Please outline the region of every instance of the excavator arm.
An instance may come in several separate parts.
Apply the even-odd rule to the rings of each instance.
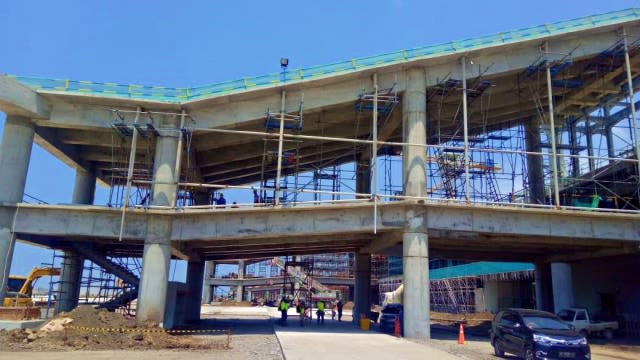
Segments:
[[[33,268],[26,278],[26,280],[19,291],[19,293],[24,295],[31,296],[33,288],[33,285],[37,279],[46,276],[59,276],[61,272],[61,268],[43,267],[37,267]]]

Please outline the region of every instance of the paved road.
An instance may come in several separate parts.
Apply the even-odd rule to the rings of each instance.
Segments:
[[[318,325],[315,319],[307,322],[301,327],[299,323],[299,316],[290,316],[286,327],[281,325],[278,321],[274,321],[274,328],[286,359],[291,360],[307,359],[330,360],[347,359],[360,360],[383,359],[418,359],[459,360],[460,358],[428,345],[412,342],[375,331],[363,331],[359,329],[350,322],[333,320],[325,320],[325,325]]]

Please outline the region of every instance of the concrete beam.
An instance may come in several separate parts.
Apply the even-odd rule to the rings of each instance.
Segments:
[[[49,117],[49,105],[47,100],[33,90],[21,84],[14,79],[4,75],[0,75],[0,108],[5,114],[22,116],[34,119],[45,119]]]
[[[406,220],[405,210],[428,211],[427,223],[428,231],[467,233],[487,235],[487,239],[508,237],[525,238],[547,244],[551,238],[557,243],[574,244],[580,242],[598,244],[611,241],[626,241],[634,245],[640,238],[640,225],[635,214],[603,213],[578,211],[484,206],[478,205],[471,206],[437,203],[420,204],[400,202],[378,203],[379,212],[378,229],[381,233],[402,229]],[[363,203],[274,209],[267,208],[192,210],[176,213],[158,210],[128,210],[124,234],[125,240],[143,241],[146,233],[145,222],[154,217],[173,218],[171,241],[212,241],[272,238],[292,238],[314,235],[365,234],[373,232],[373,203]],[[121,210],[103,207],[81,206],[22,204],[16,217],[14,231],[19,234],[112,240],[118,238]],[[1,203],[0,210],[15,211],[15,205]]]

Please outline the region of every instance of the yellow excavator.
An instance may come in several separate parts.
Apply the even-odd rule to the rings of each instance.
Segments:
[[[46,276],[59,276],[61,272],[60,268],[50,267],[37,267],[32,269],[30,273],[26,277],[22,276],[10,275],[8,279],[8,290],[4,299],[3,307],[28,307],[33,306],[32,293],[35,282],[40,278]]]

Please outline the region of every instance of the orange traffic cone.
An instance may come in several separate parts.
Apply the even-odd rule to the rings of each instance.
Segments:
[[[460,323],[459,326],[459,331],[458,344],[464,344],[465,340],[464,333],[464,328],[462,323]]]
[[[400,327],[400,322],[399,317],[397,317],[395,318],[394,327],[394,336],[399,337],[400,337],[401,333],[400,335],[401,330]]]

